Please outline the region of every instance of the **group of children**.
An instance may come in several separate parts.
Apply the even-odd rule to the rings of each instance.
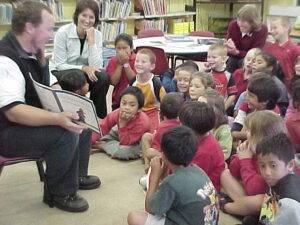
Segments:
[[[288,218],[287,213],[298,212],[285,206],[292,205],[296,211],[300,209],[300,196],[298,190],[300,179],[295,173],[294,152],[300,152],[300,72],[300,50],[289,38],[289,26],[285,18],[279,18],[272,21],[271,32],[275,40],[274,44],[268,43],[264,49],[251,49],[245,57],[243,67],[231,74],[226,71],[227,49],[224,44],[213,44],[208,50],[207,61],[201,71],[193,61],[187,61],[176,68],[173,79],[166,89],[172,93],[166,92],[158,77],[151,72],[155,67],[156,57],[150,49],[142,49],[135,54],[133,50],[132,39],[128,34],[120,34],[115,40],[116,56],[110,59],[107,68],[107,72],[114,87],[111,112],[99,124],[104,136],[93,134],[93,146],[104,151],[113,158],[124,159],[133,159],[142,157],[148,181],[145,208],[147,212],[133,212],[128,215],[129,225],[144,224],[218,224],[218,207],[226,213],[244,216],[243,224],[280,224]],[[78,77],[83,77],[80,71],[74,70],[72,75],[66,75],[59,80],[62,88],[82,95],[86,94],[87,82]],[[298,215],[293,217],[293,224],[300,224],[300,219]]]

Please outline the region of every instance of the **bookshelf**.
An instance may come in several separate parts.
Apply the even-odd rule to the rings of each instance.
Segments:
[[[116,35],[122,32],[128,33],[132,35],[137,35],[138,29],[151,28],[157,28],[167,32],[172,30],[169,29],[173,24],[186,22],[190,22],[189,29],[195,28],[196,9],[194,0],[138,0],[134,1],[128,0],[117,1],[107,0],[95,0],[99,2],[100,8],[100,23],[98,28],[103,34],[104,41],[110,42],[113,41]],[[41,0],[50,6],[54,14],[56,22],[55,25],[56,29],[64,24],[72,22],[72,18],[76,5],[76,0]],[[1,20],[1,14],[0,17],[0,39],[10,28],[10,18],[4,21]],[[139,1],[143,3],[148,2],[147,7],[144,3],[139,11],[135,11],[135,2]],[[10,2],[16,2],[19,0],[1,0],[1,4],[11,5]],[[124,4],[128,4],[125,11],[121,11]],[[181,33],[187,33],[187,29],[186,31]]]
[[[246,4],[253,4],[257,5],[260,9],[262,19],[264,14],[264,8],[265,0],[195,0],[197,10],[197,14],[201,18],[197,18],[198,23],[196,24],[201,24],[201,27],[197,27],[198,30],[208,30],[214,32],[218,36],[223,37],[227,29],[229,21],[233,18],[236,11],[242,6]]]

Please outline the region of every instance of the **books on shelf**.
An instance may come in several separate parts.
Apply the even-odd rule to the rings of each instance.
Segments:
[[[8,3],[1,3],[0,6],[0,24],[9,24],[11,23],[12,15],[12,4]]]
[[[162,15],[167,13],[167,1],[165,0],[140,0],[143,8],[144,14],[145,16],[156,15]]]
[[[98,123],[96,111],[93,102],[89,99],[83,96],[78,95],[74,93],[63,90],[53,89],[47,86],[41,84],[33,80],[30,73],[30,76],[33,82],[34,87],[38,95],[42,105],[44,109],[53,112],[68,112],[73,114],[78,115],[79,119],[74,121],[73,122],[84,126],[91,129],[97,133],[101,133]]]
[[[100,18],[124,18],[129,16],[130,15],[131,5],[131,1],[129,0],[98,0],[100,9]]]
[[[127,24],[126,23],[122,21],[114,22],[106,22],[102,21],[99,26],[98,28],[101,32],[103,37],[103,40],[106,41],[110,42],[115,40],[116,36],[121,33],[125,33],[126,32],[126,28]]]

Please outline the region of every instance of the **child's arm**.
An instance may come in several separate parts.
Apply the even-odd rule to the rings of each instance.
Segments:
[[[150,165],[151,169],[149,180],[149,186],[146,194],[145,205],[145,209],[148,213],[162,215],[170,208],[171,204],[170,203],[174,201],[173,200],[175,197],[175,193],[173,192],[164,191],[158,192],[158,188],[161,178],[164,173],[165,169],[166,169],[161,157],[156,157],[151,160],[151,161]],[[168,193],[168,195],[165,194]]]
[[[231,153],[233,140],[231,134],[230,129],[228,125],[222,125],[222,127],[218,128],[216,134],[214,131],[214,134],[220,145],[223,151],[224,155],[224,159],[227,160],[230,156]],[[222,130],[219,130],[220,129]]]
[[[247,195],[253,195],[265,193],[267,188],[267,184],[263,178],[257,170],[257,165],[254,164],[253,153],[250,149],[248,141],[246,141],[240,145],[237,150],[237,152],[239,159],[241,168],[240,172],[243,185],[244,188]]]
[[[100,123],[101,130],[103,134],[104,135],[108,134],[112,127],[116,125],[118,121],[119,113],[119,109],[116,110],[108,114]]]
[[[235,99],[235,95],[231,95],[227,97],[224,103],[225,105],[225,110],[226,110],[231,106],[234,104]]]

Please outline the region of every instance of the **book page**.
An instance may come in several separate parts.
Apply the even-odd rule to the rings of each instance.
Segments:
[[[38,95],[42,105],[44,109],[53,112],[61,112],[61,110],[58,104],[54,94],[54,90],[44,85],[40,84],[32,79],[36,91]]]
[[[99,130],[98,119],[97,119],[95,107],[90,99],[87,98],[73,93],[61,90],[57,90],[56,95],[59,100],[62,107],[62,111],[69,112],[71,113],[79,116],[79,120],[74,122],[81,124],[82,124],[93,130],[97,132],[101,132]]]

